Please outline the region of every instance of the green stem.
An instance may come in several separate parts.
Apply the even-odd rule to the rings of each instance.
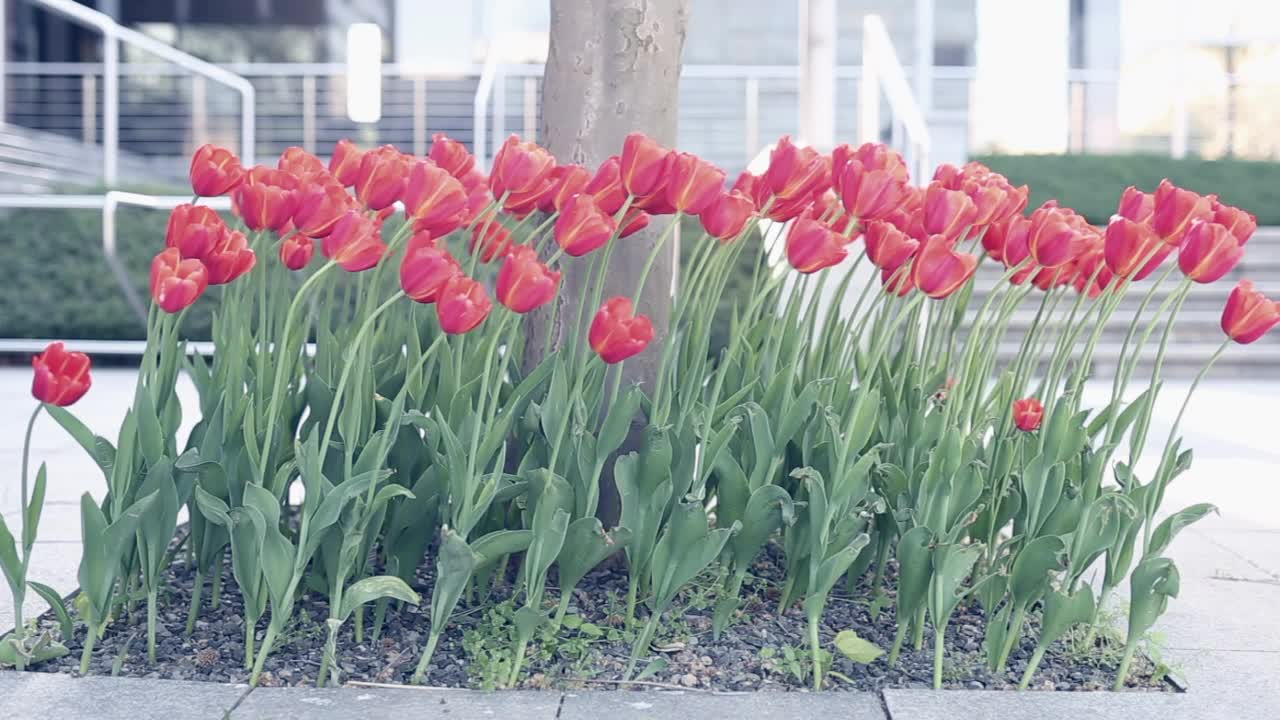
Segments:
[[[249,671],[253,666],[255,655],[254,651],[255,647],[256,631],[257,618],[245,618],[245,647],[244,668]]]
[[[81,676],[86,676],[88,673],[93,650],[97,637],[97,632],[93,625],[89,624],[86,630],[86,638],[84,647],[81,656],[81,660],[79,670]]]
[[[279,631],[277,624],[273,619],[269,624],[263,640],[255,659],[249,683],[251,687],[256,687],[268,656],[273,647],[274,643]]]
[[[198,617],[201,605],[201,598],[204,580],[202,572],[197,569],[195,573],[194,584],[185,629],[185,637],[191,637],[194,631],[196,621]]]
[[[679,226],[683,213],[677,212],[654,245],[646,259],[641,271],[635,292],[632,298],[633,305],[638,303],[648,275],[668,238],[672,236],[675,229]]]
[[[158,600],[156,591],[152,590],[147,593],[147,647],[148,659],[151,664],[156,664],[156,640],[157,608]]]
[[[396,301],[406,294],[401,290],[395,293],[372,312],[361,325],[348,351],[349,353],[333,396],[333,403],[321,437],[320,450],[322,456],[326,453],[335,427],[341,405],[343,394],[350,376],[351,371],[355,366],[364,337],[379,316]]]
[[[1130,667],[1136,648],[1136,643],[1131,642],[1126,644],[1124,654],[1119,668],[1117,674],[1117,678],[1113,687],[1113,691],[1119,691],[1124,688],[1128,675]]]
[[[1047,649],[1044,644],[1040,644],[1036,648],[1024,673],[1017,687],[1018,690],[1025,690],[1028,686],[1035,672],[1043,658]]]
[[[321,664],[318,672],[316,686],[320,688],[325,686],[330,667],[335,663],[336,651],[337,632],[341,625],[341,622],[331,617],[327,622],[328,628],[324,651]]]
[[[819,692],[822,688],[823,674],[821,669],[820,652],[821,648],[819,634],[818,619],[816,615],[811,615],[808,620],[808,632],[811,650],[813,674],[814,690]]]
[[[433,628],[429,635],[427,644],[411,679],[411,684],[417,685],[422,683],[426,676],[430,661],[433,656],[440,637],[440,632]]]
[[[940,690],[942,683],[942,674],[944,658],[945,624],[935,629],[934,644],[933,675],[933,690]]]
[[[906,618],[901,618],[897,624],[894,639],[888,659],[887,663],[890,668],[896,667],[904,642],[909,624]]]
[[[29,459],[31,439],[35,422],[44,405],[40,402],[33,411],[28,421],[25,433],[21,465],[20,524],[21,522],[20,543],[22,549],[21,576],[16,579],[14,594],[14,634],[20,645],[24,643],[26,634],[23,613],[25,599],[27,567],[30,559],[26,539],[26,527],[29,498]]]

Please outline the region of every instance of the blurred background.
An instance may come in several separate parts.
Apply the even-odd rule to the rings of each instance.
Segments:
[[[269,162],[293,144],[326,158],[335,140],[346,137],[364,146],[386,143],[423,155],[437,131],[467,142],[483,162],[508,133],[538,139],[541,77],[552,11],[540,0],[0,0],[0,263],[15,279],[0,286],[1,350],[21,351],[20,339],[59,337],[111,340],[137,339],[143,330],[120,284],[146,287],[139,274],[162,232],[166,213],[131,205],[102,210],[107,188],[182,197],[190,151],[207,141],[226,145],[250,161]],[[1280,174],[1280,2],[1266,0],[687,0],[690,10],[680,89],[679,145],[737,173],[780,135],[789,133],[820,147],[877,138],[903,150],[914,169],[978,159],[1033,189],[1032,205],[1054,196],[1104,225],[1126,184],[1152,189],[1162,177],[1253,211],[1263,226],[1280,226],[1274,195]],[[1230,286],[1225,282],[1193,293],[1175,339],[1192,369],[1217,342],[1216,318]],[[1280,232],[1262,229],[1241,269],[1269,291],[1280,291]],[[1273,340],[1256,351],[1227,356],[1237,374],[1276,373],[1280,344]]]

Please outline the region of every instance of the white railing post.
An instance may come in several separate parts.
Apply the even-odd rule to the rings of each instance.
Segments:
[[[81,111],[82,141],[87,145],[97,144],[97,79],[94,71],[88,70],[81,75]]]
[[[103,53],[104,65],[103,129],[103,183],[109,187],[114,187],[118,177],[119,130],[119,42],[108,26],[104,26],[104,49]]]
[[[492,149],[492,156],[495,157],[505,139],[506,131],[506,101],[505,72],[500,64],[497,70],[494,80],[493,93],[493,130],[491,139]]]
[[[426,107],[426,76],[421,74],[415,74],[412,79],[413,95],[413,136],[414,154],[421,157],[426,155],[428,151],[427,144],[428,133]]]
[[[930,176],[929,154],[930,148],[930,133],[919,104],[912,91],[882,19],[876,15],[866,15],[864,19],[862,80],[859,95],[859,137],[862,142],[876,142],[879,135],[879,89],[883,88],[896,122],[900,122],[908,140],[908,153],[912,174],[919,183]]]
[[[315,153],[317,142],[317,77],[309,74],[302,77],[302,127],[303,147],[308,152]]]
[[[498,66],[498,55],[491,48],[480,75],[473,101],[473,134],[472,151],[476,159],[477,167],[484,171],[488,171],[487,138],[487,112],[489,96],[492,90]]]

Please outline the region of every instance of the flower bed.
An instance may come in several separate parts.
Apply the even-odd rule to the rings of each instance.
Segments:
[[[55,627],[19,628],[0,644],[0,662],[40,668],[78,649],[82,674],[138,644],[151,665],[170,660],[179,613],[191,648],[218,640],[202,662],[240,666],[254,685],[282,670],[324,686],[349,673],[428,683],[463,660],[481,667],[464,681],[504,688],[571,675],[553,661],[581,645],[579,672],[626,679],[663,673],[675,625],[696,618],[713,645],[751,636],[775,612],[783,639],[755,661],[816,688],[878,674],[864,686],[913,682],[924,665],[935,688],[958,680],[1024,687],[1062,672],[1058,658],[1114,668],[1114,688],[1131,683],[1134,658],[1149,629],[1178,591],[1178,569],[1165,553],[1179,530],[1214,510],[1199,504],[1159,518],[1165,488],[1191,465],[1175,421],[1152,469],[1140,468],[1171,330],[1191,284],[1216,282],[1238,262],[1256,225],[1251,214],[1164,182],[1151,195],[1129,187],[1105,231],[1052,202],[1025,215],[1028,191],[980,165],[942,166],[924,189],[910,185],[902,158],[884,146],[838,147],[830,156],[780,140],[764,175],[743,174],[727,192],[723,171],[636,133],[599,169],[557,164],[542,147],[509,138],[486,177],[462,145],[438,135],[427,159],[339,142],[328,165],[293,147],[275,167],[243,168],[231,153],[207,145],[195,154],[190,175],[196,196],[231,194],[239,228],[196,203],[175,208],[151,272],[152,313],[134,402],[115,442],[94,436],[65,409],[89,389],[89,359],[56,344],[35,360],[37,405],[75,438],[102,468],[109,495],[81,500],[85,550],[72,609],[46,587],[30,585],[54,604]],[[683,217],[703,227],[663,328],[638,304],[656,262]],[[1080,396],[1102,328],[1129,292],[1142,293],[1103,408],[1083,408]],[[1195,383],[1232,342],[1251,343],[1280,321],[1280,307],[1243,280],[1225,301],[1222,343]],[[21,532],[0,534],[0,561],[20,606],[47,477],[42,466],[30,494],[24,453]],[[642,267],[625,269],[629,293],[605,298],[614,248],[668,214]],[[730,312],[727,348],[708,353],[712,325],[730,273],[745,254],[754,269],[750,294]],[[186,313],[214,302],[213,356],[188,358],[181,347]],[[1002,341],[1010,314],[1025,301],[1039,309],[1008,368],[984,350]],[[1122,585],[1130,597],[1126,635],[1111,643],[1105,600]],[[975,268],[985,258],[1006,268],[979,308],[969,307]],[[195,380],[199,407],[181,409],[172,388],[180,371]],[[646,352],[653,372],[640,383],[624,381],[623,363]],[[578,263],[588,283],[573,296],[560,290],[563,273]],[[1144,392],[1130,392],[1139,359],[1156,354]],[[386,669],[351,670],[345,656],[385,657]],[[238,613],[239,652],[227,650],[227,607]],[[547,337],[546,314],[560,330],[539,354],[526,341]],[[199,419],[181,446],[177,430],[183,415]],[[383,235],[399,201],[408,222]],[[1157,308],[1149,301],[1166,281],[1177,286]],[[394,646],[394,660],[369,649],[376,638]],[[849,272],[836,271],[862,239]]]

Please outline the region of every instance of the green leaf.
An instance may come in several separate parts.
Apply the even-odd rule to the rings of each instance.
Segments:
[[[897,598],[897,618],[911,618],[926,600],[932,571],[931,546],[934,540],[933,532],[926,526],[917,526],[903,534],[899,539],[896,556],[899,564],[899,574]]]
[[[420,596],[401,579],[393,576],[382,575],[364,578],[354,583],[343,592],[341,609],[338,618],[345,622],[355,609],[371,601],[386,598],[390,598],[414,605],[420,603]]]
[[[1171,559],[1162,557],[1147,557],[1138,563],[1130,577],[1130,609],[1127,642],[1132,643],[1142,638],[1166,609],[1169,599],[1177,597],[1180,584],[1180,576],[1176,566]]]
[[[0,516],[0,568],[3,572],[14,596],[19,598],[23,593],[25,582],[25,576],[22,565],[17,552],[14,538],[2,516]]]
[[[1059,536],[1042,536],[1031,541],[1018,552],[1013,565],[1010,582],[1010,592],[1015,604],[1024,608],[1029,606],[1043,595],[1050,587],[1051,573],[1061,570],[1065,567],[1065,544]]]
[[[475,556],[475,568],[486,567],[498,562],[502,557],[526,550],[534,538],[532,531],[525,529],[519,530],[502,530],[488,533],[471,543],[470,548]]]
[[[600,430],[596,445],[596,453],[597,463],[602,461],[617,450],[625,440],[630,431],[633,421],[638,415],[643,397],[643,393],[638,385],[633,385],[610,407]]]
[[[437,559],[437,581],[433,589],[431,605],[431,633],[436,635],[440,634],[457,604],[476,567],[477,556],[462,538],[447,528],[444,532]]]
[[[623,526],[606,533],[597,517],[577,519],[569,524],[558,559],[559,581],[561,595],[570,592],[586,574],[610,556],[626,547],[630,543],[632,532]]]
[[[1154,529],[1151,536],[1151,542],[1146,552],[1146,556],[1159,556],[1165,551],[1176,536],[1182,529],[1198,521],[1211,513],[1218,513],[1218,508],[1212,504],[1200,503],[1186,508],[1169,516]]]
[[[1070,595],[1056,590],[1048,593],[1045,598],[1041,634],[1038,643],[1038,647],[1046,647],[1061,637],[1074,625],[1087,623],[1093,620],[1095,612],[1095,603],[1092,587],[1085,586],[1078,589],[1075,593]]]
[[[26,511],[23,529],[23,538],[24,554],[28,556],[36,539],[44,502],[46,491],[47,472],[45,463],[41,463],[37,473],[36,479],[31,493]]]
[[[65,603],[59,593],[49,586],[35,581],[28,581],[28,586],[47,603],[58,621],[62,641],[67,642],[74,638],[74,624]]]
[[[60,406],[46,404],[44,408],[48,415],[54,419],[86,452],[102,469],[105,475],[110,476],[111,468],[103,463],[104,458],[100,454],[101,443],[105,443],[106,447],[111,447],[110,443],[103,439],[97,437],[78,419],[71,412]],[[114,448],[111,456],[114,458]]]
[[[164,452],[164,434],[148,389],[139,383],[133,407],[134,416],[137,421],[137,431],[138,443],[148,467],[156,465],[160,460]]]
[[[834,643],[837,649],[847,658],[859,664],[870,664],[884,654],[883,650],[875,644],[858,636],[856,632],[847,629],[839,632],[836,637]]]

